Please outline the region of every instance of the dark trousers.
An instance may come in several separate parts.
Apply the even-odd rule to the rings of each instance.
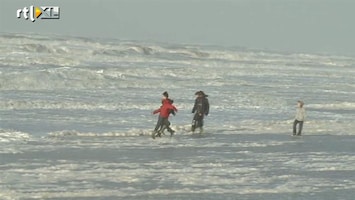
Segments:
[[[154,130],[154,131],[158,132],[156,131],[163,132],[166,128],[170,133],[174,131],[170,128],[170,124],[171,124],[168,119],[169,118],[164,118],[160,116],[159,115],[158,121]]]
[[[201,128],[202,130],[203,126],[203,121],[204,115],[200,113],[196,113],[194,116],[192,124],[192,131],[195,131],[196,128]]]
[[[171,124],[169,120],[167,119],[169,118],[163,118],[162,126],[161,127],[159,131],[162,133],[163,133],[165,129],[167,129],[169,133],[175,132],[170,128],[170,126]]]
[[[157,123],[155,127],[154,131],[157,131],[161,129],[163,122],[164,118],[160,116],[159,115]]]
[[[299,129],[297,135],[301,135],[302,130],[303,126],[303,121],[301,121],[295,120],[293,126],[293,135],[296,135],[297,129],[297,124],[299,124]]]

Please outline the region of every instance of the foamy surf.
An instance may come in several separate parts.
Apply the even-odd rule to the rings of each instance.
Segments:
[[[11,130],[6,130],[0,129],[0,143],[4,143],[19,142],[24,142],[28,141],[31,137],[28,133],[24,133],[19,131]]]
[[[0,38],[0,171],[0,199],[7,199],[238,199],[353,199],[355,183],[350,174],[354,173],[354,94],[355,58],[347,56],[276,52],[211,46],[155,43],[44,35],[2,34]],[[168,134],[154,140],[150,137],[158,117],[151,112],[161,106],[161,93],[167,90],[179,110],[176,116],[169,117],[176,134],[172,137]],[[209,96],[211,111],[205,119],[204,134],[191,134],[192,107],[196,90],[204,90]],[[299,99],[304,100],[307,116],[302,137],[291,137],[296,103]]]

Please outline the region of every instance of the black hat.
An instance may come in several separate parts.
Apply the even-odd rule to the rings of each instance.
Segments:
[[[207,95],[202,91],[198,91],[194,94],[196,95],[200,95],[206,97],[208,97],[208,95]]]
[[[169,97],[168,92],[166,90],[162,95],[167,98]]]

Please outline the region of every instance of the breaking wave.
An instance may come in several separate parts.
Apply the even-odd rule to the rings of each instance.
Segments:
[[[123,88],[132,87],[143,88],[161,85],[160,79],[171,82],[168,87],[174,87],[177,80],[183,85],[186,80],[207,80],[208,85],[221,86],[231,84],[251,84],[243,80],[232,79],[228,82],[228,76],[248,76],[252,75],[267,76],[276,76],[282,74],[289,76],[289,72],[283,72],[285,67],[297,72],[308,66],[323,66],[325,75],[312,75],[326,78],[333,75],[337,68],[354,66],[355,59],[347,57],[304,54],[287,54],[250,50],[239,48],[235,49],[209,46],[189,45],[179,45],[126,41],[82,38],[78,37],[48,36],[44,35],[30,36],[18,34],[0,35],[0,41],[2,45],[0,49],[0,90],[43,90],[75,88],[80,89],[105,88]],[[221,71],[215,71],[220,63],[226,66]],[[201,73],[205,74],[201,78]]]
[[[12,130],[8,130],[0,129],[0,143],[3,143],[24,142],[28,141],[31,137],[28,133],[24,133],[19,131]]]
[[[355,58],[342,56],[276,52],[236,48],[196,45],[174,44],[59,36],[7,34],[0,36],[0,109],[7,127],[17,128],[16,120],[20,120],[28,125],[43,128],[39,134],[51,132],[52,135],[88,135],[101,136],[98,132],[104,132],[113,136],[133,136],[150,134],[143,128],[152,127],[156,119],[150,112],[160,106],[160,93],[168,89],[181,112],[172,124],[187,124],[191,122],[191,108],[196,90],[206,90],[210,96],[212,116],[207,118],[212,127],[235,126],[252,133],[267,133],[284,134],[289,131],[291,122],[286,121],[293,118],[294,104],[297,99],[303,99],[309,112],[309,121],[305,123],[305,129],[312,134],[336,134],[353,135],[354,88],[353,79],[355,72]],[[50,125],[42,127],[40,123],[57,125],[52,129]],[[54,131],[73,129],[78,131]],[[132,127],[143,129],[131,131]]]
[[[134,59],[140,58],[146,61],[153,59],[168,60],[174,60],[185,59],[193,61],[196,60],[203,60],[248,63],[259,63],[270,64],[283,63],[289,65],[295,65],[299,64],[306,65],[321,65],[342,67],[354,62],[354,59],[349,57],[305,54],[289,54],[272,52],[268,52],[257,50],[250,50],[243,48],[236,48],[232,49],[208,46],[193,45],[178,45],[140,42],[115,40],[93,39],[78,37],[48,36],[43,35],[31,36],[16,34],[11,35],[0,35],[0,41],[4,46],[0,50],[3,56],[1,57],[2,65],[25,66],[27,60],[27,64],[53,64],[61,66],[75,66],[82,65],[89,62],[100,63],[120,61],[123,58],[127,59],[127,57]],[[80,62],[73,62],[78,59]]]

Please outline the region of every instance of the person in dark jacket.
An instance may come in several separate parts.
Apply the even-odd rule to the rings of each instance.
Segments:
[[[197,96],[195,100],[194,106],[192,110],[192,113],[196,113],[195,114],[193,118],[191,130],[193,132],[198,128],[200,128],[200,133],[204,132],[203,131],[203,127],[204,123],[203,122],[204,116],[207,116],[209,113],[209,102],[207,98],[208,96],[203,91],[199,91],[194,94]]]
[[[166,128],[170,133],[172,137],[175,131],[170,128],[170,123],[168,119],[170,114],[176,115],[175,114],[176,111],[177,113],[177,108],[171,104],[174,103],[172,102],[174,101],[168,98],[168,93],[166,92],[163,93],[162,105],[161,107],[153,112],[153,114],[160,113],[158,119],[158,121],[154,130],[152,134],[152,138],[155,139],[156,136],[161,137],[161,135]]]

